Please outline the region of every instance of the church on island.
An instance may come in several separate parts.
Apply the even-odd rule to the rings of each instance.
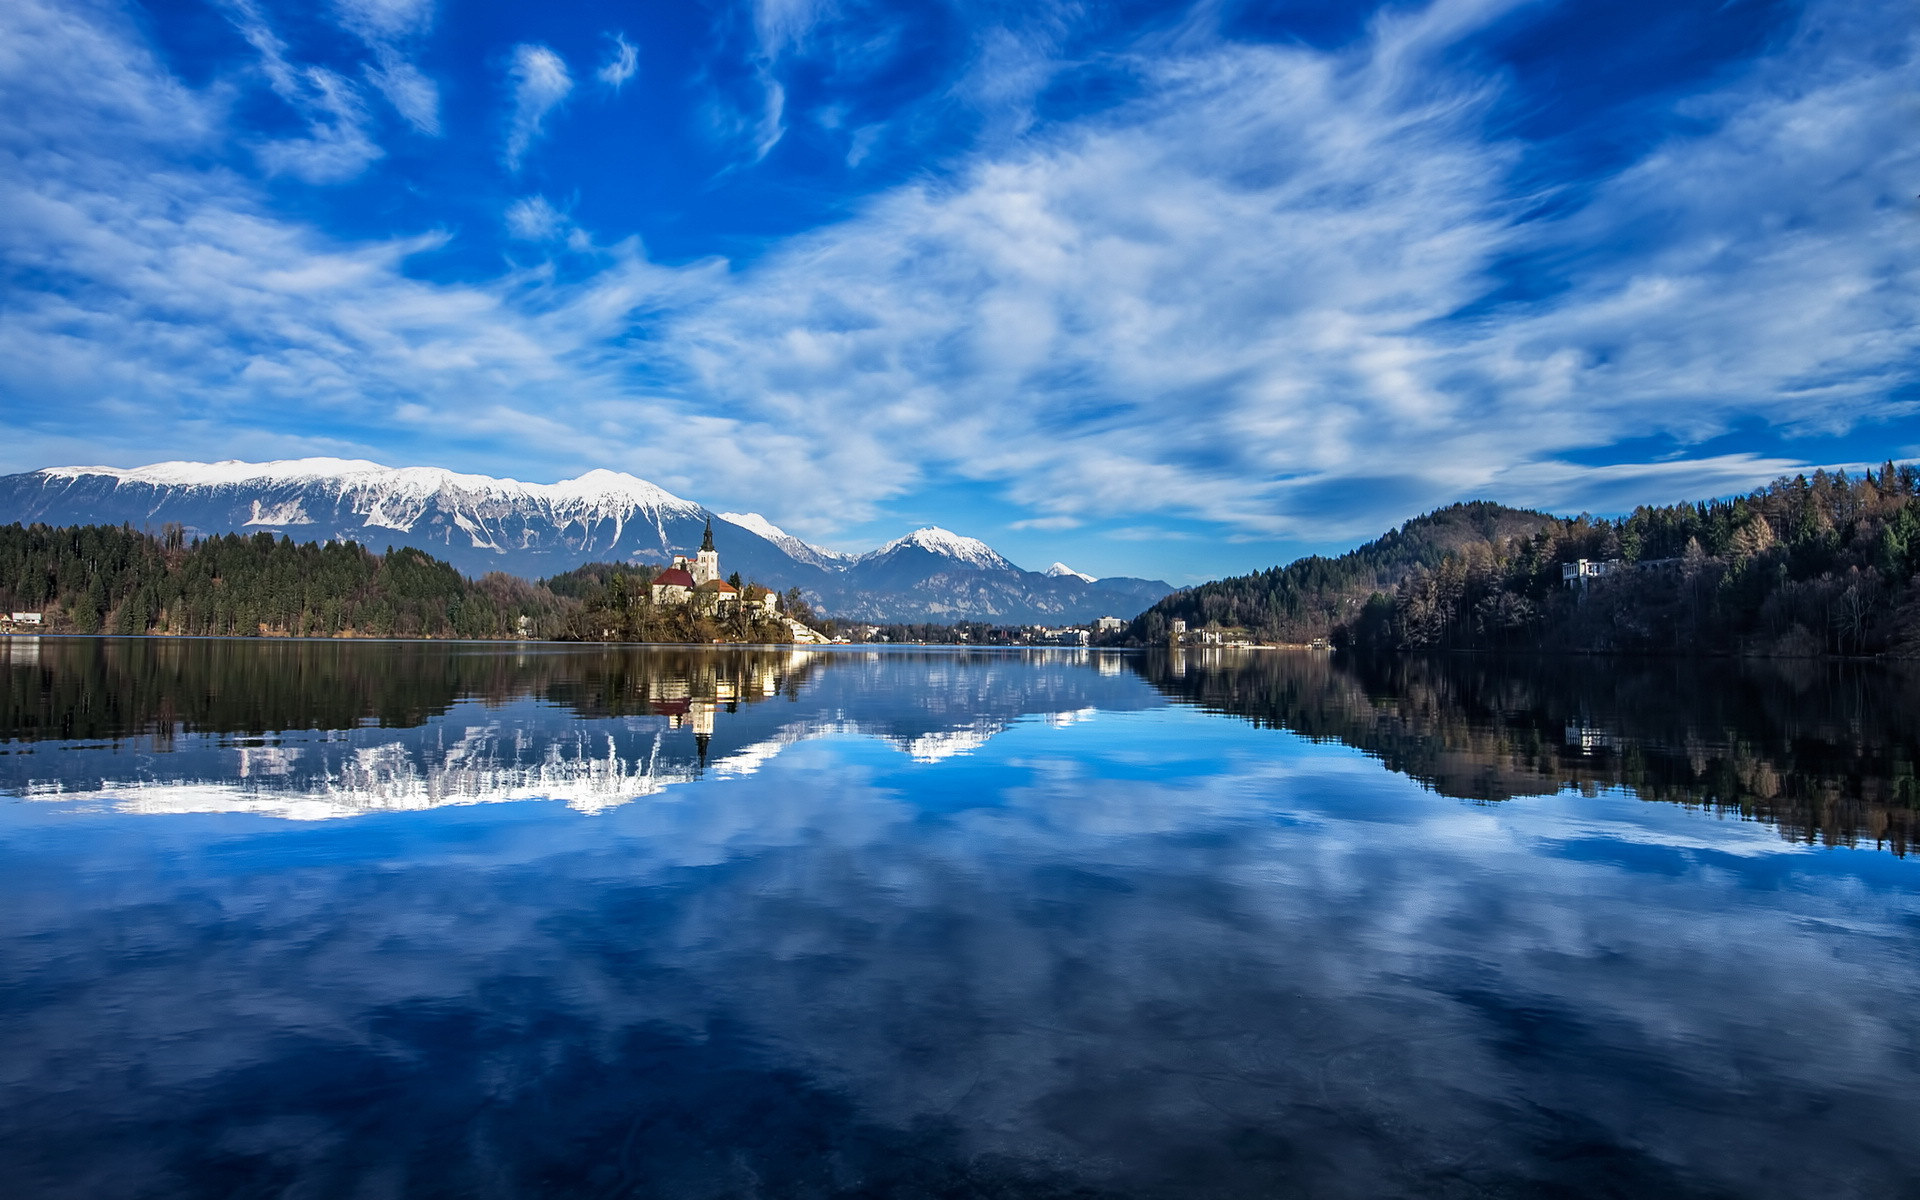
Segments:
[[[745,611],[759,613],[770,619],[777,619],[780,613],[779,596],[773,590],[756,584],[747,586],[744,591],[721,576],[718,555],[714,545],[712,527],[709,519],[700,549],[693,558],[676,554],[671,566],[657,575],[651,584],[651,598],[656,605],[698,604],[715,612],[735,611],[735,606],[744,606]]]

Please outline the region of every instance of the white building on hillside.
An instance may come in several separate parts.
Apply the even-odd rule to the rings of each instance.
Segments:
[[[756,608],[769,617],[778,616],[780,608],[778,592],[756,585],[747,586],[745,594],[722,576],[710,520],[696,556],[675,555],[670,567],[658,574],[650,586],[654,604],[687,604],[697,601],[717,611],[728,610],[739,603]]]

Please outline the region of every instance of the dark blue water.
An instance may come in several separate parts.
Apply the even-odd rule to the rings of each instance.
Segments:
[[[0,1194],[10,1197],[1920,1196],[1920,866],[1913,861],[1915,682],[1899,675],[1825,668],[1452,663],[1367,665],[1280,654],[1174,659],[1082,653],[796,652],[40,640],[0,646]]]

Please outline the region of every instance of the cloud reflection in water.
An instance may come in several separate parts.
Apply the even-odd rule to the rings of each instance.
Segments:
[[[1617,788],[1474,805],[1436,796],[1351,750],[1168,703],[1136,671],[1104,676],[1089,662],[893,655],[816,667],[794,692],[717,711],[707,746],[668,719],[531,696],[495,703],[483,725],[460,698],[420,724],[237,747],[232,733],[181,733],[149,760],[246,761],[257,794],[327,776],[371,745],[421,773],[502,770],[527,789],[552,762],[682,763],[687,778],[653,797],[580,815],[554,803],[459,805],[306,825],[219,812],[154,818],[47,802],[8,805],[0,831],[1,1183],[13,1194],[1069,1195],[1892,1194],[1915,1176],[1907,1119],[1920,1095],[1920,1059],[1904,1006],[1919,981],[1920,878],[1905,858],[1784,841],[1772,827],[1639,800]],[[999,729],[963,754],[923,761],[914,741],[982,723]],[[4,769],[31,764],[130,754],[121,746],[34,743]],[[604,697],[580,660],[561,683]]]

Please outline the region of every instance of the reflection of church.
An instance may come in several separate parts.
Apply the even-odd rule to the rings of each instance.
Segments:
[[[714,545],[712,527],[709,519],[700,549],[692,559],[677,554],[668,568],[655,577],[650,591],[654,604],[687,604],[696,602],[718,613],[739,604],[773,618],[779,614],[779,596],[770,589],[757,585],[749,585],[744,592],[721,576],[718,553]]]
[[[648,707],[655,715],[667,717],[670,729],[690,728],[694,734],[701,769],[707,766],[708,747],[715,730],[715,716],[721,710],[736,712],[740,704],[772,697],[780,691],[782,676],[759,661],[748,662],[745,675],[728,674],[725,667],[735,664],[705,663],[683,675],[660,679],[648,688]],[[803,663],[804,659],[786,659],[788,671]]]

